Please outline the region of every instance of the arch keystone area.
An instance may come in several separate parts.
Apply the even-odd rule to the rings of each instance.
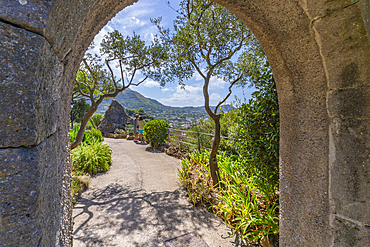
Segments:
[[[280,246],[370,246],[370,65],[370,5],[368,0],[351,1],[269,0],[217,0],[240,18],[253,32],[259,40],[267,55],[277,83],[281,117],[280,173]],[[2,0],[0,7],[0,191],[0,242],[5,246],[72,246],[70,183],[69,136],[69,116],[73,79],[84,53],[96,34],[117,12],[136,0],[76,0],[26,1]]]

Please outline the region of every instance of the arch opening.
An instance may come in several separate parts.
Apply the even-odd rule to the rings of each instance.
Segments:
[[[368,229],[369,199],[369,174],[367,141],[369,137],[369,68],[370,50],[363,13],[368,13],[369,7],[364,3],[345,1],[326,3],[311,3],[292,1],[281,3],[277,1],[236,1],[232,2],[217,0],[241,19],[255,34],[267,54],[278,86],[281,118],[280,166],[281,218],[280,245],[285,246],[295,245],[310,246],[332,246],[336,244],[363,246],[369,245],[370,234]],[[4,160],[1,165],[4,190],[1,195],[2,205],[2,221],[7,223],[0,229],[5,243],[21,243],[63,245],[70,245],[70,206],[63,200],[68,197],[68,183],[69,151],[64,144],[68,144],[68,113],[70,109],[71,82],[84,52],[94,36],[113,15],[134,1],[107,1],[56,1],[43,4],[30,3],[21,6],[15,1],[6,5],[10,11],[1,14],[0,49],[4,55],[1,61],[2,101],[1,130],[3,135],[0,152]],[[21,174],[28,179],[24,181],[14,174]],[[19,191],[19,199],[12,195],[14,191]],[[12,229],[19,229],[18,233],[10,233]],[[27,216],[26,211],[36,212]],[[23,241],[18,237],[24,233]],[[23,227],[18,228],[19,221]]]

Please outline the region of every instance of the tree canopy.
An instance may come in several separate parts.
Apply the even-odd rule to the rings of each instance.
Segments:
[[[217,165],[216,156],[220,140],[220,125],[219,121],[221,116],[218,112],[219,107],[224,103],[231,94],[233,85],[244,85],[248,83],[248,75],[245,64],[248,52],[256,41],[253,35],[239,19],[225,8],[208,0],[183,0],[180,4],[179,14],[174,23],[173,32],[160,26],[161,18],[155,19],[151,21],[158,27],[160,34],[161,42],[166,44],[169,48],[170,52],[170,61],[164,78],[165,82],[178,79],[180,83],[182,83],[197,73],[204,79],[203,89],[203,93],[205,101],[205,108],[208,114],[215,122],[215,131],[209,160],[210,164],[212,179],[215,185],[218,183],[217,172]],[[209,104],[209,90],[210,78],[216,77],[229,83],[228,92],[212,111]]]
[[[116,97],[118,94],[131,86],[138,86],[147,79],[160,80],[162,73],[162,65],[166,62],[167,54],[165,47],[159,43],[154,41],[148,46],[139,36],[134,33],[132,37],[129,36],[125,37],[117,31],[114,31],[105,35],[101,44],[100,54],[96,54],[86,53],[81,63],[80,68],[77,73],[74,88],[74,97],[87,97],[91,102],[90,108],[82,118],[80,131],[78,133],[76,139],[71,145],[71,149],[75,148],[81,143],[86,125],[89,119],[94,113],[103,100],[110,97]],[[114,68],[118,68],[120,79],[117,79]],[[139,74],[144,77],[137,78]]]

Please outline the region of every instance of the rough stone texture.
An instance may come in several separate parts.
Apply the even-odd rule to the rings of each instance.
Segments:
[[[61,102],[61,93],[63,89],[61,82],[63,67],[43,37],[22,29],[14,27],[10,25],[0,23],[0,52],[5,55],[0,57],[0,78],[1,82],[0,89],[0,95],[3,107],[0,113],[0,147],[12,147],[36,145],[56,131],[60,116]]]
[[[370,226],[370,168],[369,164],[370,160],[370,127],[366,120],[356,119],[348,119],[344,120],[335,120],[332,125],[331,132],[333,157],[331,159],[331,192],[333,207],[333,213],[352,219],[364,225]],[[347,140],[344,143],[342,139]]]
[[[51,136],[40,145],[31,147],[13,148],[0,149],[0,156],[5,158],[0,162],[0,182],[1,186],[0,195],[0,232],[1,246],[62,246],[71,244],[71,230],[70,223],[71,219],[70,176],[69,149],[59,141],[68,139],[65,129]]]
[[[369,235],[370,227],[365,227],[362,225],[347,219],[340,217],[336,216],[333,223],[334,227],[334,238],[332,246],[339,247],[365,246],[370,246],[370,239]]]
[[[19,0],[1,0],[0,17],[0,21],[9,22],[16,26],[20,27],[27,30],[40,34],[42,34],[45,27],[48,12],[51,8],[54,1],[42,0],[26,0],[27,4],[21,4]]]
[[[367,33],[367,37],[370,45],[370,0],[363,0],[358,2],[359,6],[361,9],[363,20],[366,26]]]
[[[281,217],[280,246],[366,246],[370,237],[367,218],[369,205],[369,154],[370,68],[369,1],[336,0],[332,1],[300,0],[248,0],[216,0],[238,16],[253,32],[259,40],[266,53],[274,73],[278,88],[281,118],[280,169],[280,209]],[[95,35],[117,12],[136,0],[103,0],[30,0],[23,6],[18,1],[2,0],[0,10],[0,129],[1,167],[10,170],[4,161],[16,157],[12,164],[14,174],[5,181],[0,172],[5,190],[1,192],[3,205],[1,220],[12,218],[13,222],[23,222],[22,212],[32,211],[29,185],[38,184],[36,192],[38,208],[45,208],[44,215],[30,212],[24,226],[25,237],[36,225],[42,233],[37,233],[30,243],[41,240],[44,246],[70,245],[69,236],[70,222],[59,213],[54,214],[53,202],[64,203],[62,209],[68,216],[68,175],[60,170],[68,171],[68,161],[66,157],[68,138],[54,139],[67,131],[73,78],[85,51]],[[11,224],[1,229],[0,242],[9,245],[22,245],[22,231],[14,231]],[[15,211],[9,205],[21,203],[14,198],[6,198],[14,188],[21,192],[25,204]],[[46,157],[43,152],[24,152],[31,149],[54,150],[54,146],[65,151]],[[26,160],[37,172],[24,173],[25,177],[17,176],[24,166]],[[51,180],[46,176],[41,176],[47,169],[59,171],[55,173],[55,182],[46,187]],[[62,218],[62,224],[57,227],[57,217]],[[32,223],[46,221],[46,225]]]
[[[114,100],[113,99],[108,109],[105,113],[104,116],[99,125],[98,128],[103,134],[103,136],[108,136],[109,133],[114,133],[115,129],[120,129],[124,130],[126,129],[126,125],[129,123],[130,119],[129,117],[125,111],[124,107],[118,101]]]

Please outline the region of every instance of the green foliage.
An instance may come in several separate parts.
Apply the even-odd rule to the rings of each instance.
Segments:
[[[215,207],[215,210],[224,217],[225,223],[234,227],[235,231],[240,231],[242,238],[249,240],[259,240],[262,236],[272,237],[276,239],[279,231],[278,204],[278,190],[267,186],[261,186],[261,184],[255,182],[260,179],[259,175],[247,169],[248,165],[245,160],[236,159],[220,156],[219,160],[221,188],[222,188],[218,198],[219,202]]]
[[[78,126],[74,126],[74,128],[70,130],[70,141],[71,143],[76,139],[78,131],[79,131],[80,127],[81,126],[76,125]]]
[[[181,169],[178,169],[178,176],[187,192],[186,191],[186,195],[193,204],[194,206],[200,203],[206,206],[212,206],[212,194],[216,193],[211,182],[210,169],[208,163],[209,152],[206,151],[201,153],[197,152],[190,153],[188,159],[182,159],[181,164],[182,164]]]
[[[139,108],[138,111],[139,114],[142,115],[140,114],[145,114],[145,110],[144,112],[143,108]]]
[[[72,176],[71,191],[72,199],[72,203],[76,203],[76,202],[78,198],[82,193],[84,189],[88,187],[89,181],[89,177],[87,176]]]
[[[86,130],[84,134],[84,140],[82,141],[89,142],[103,142],[104,140],[104,139],[101,132],[97,129],[93,128],[90,129],[92,130]]]
[[[89,119],[88,124],[89,125],[96,129],[98,126],[100,122],[103,117],[103,115],[98,113],[95,114]]]
[[[210,183],[208,159],[209,154],[207,151],[200,154],[196,152],[189,155],[189,159],[183,159],[181,169],[178,169],[178,176],[186,190],[187,197],[194,205],[201,204],[205,205],[224,218],[226,224],[234,228],[233,234],[240,231],[242,239],[255,241],[260,239],[265,235],[270,241],[277,240],[279,231],[278,204],[277,188],[274,188],[271,192],[269,187],[262,187],[257,181],[259,176],[249,170],[245,160],[233,157],[228,157],[223,154],[217,156],[219,167],[220,186],[217,188],[213,188]]]
[[[237,58],[248,50],[255,41],[254,37],[244,24],[234,15],[221,5],[216,4],[209,0],[182,0],[180,4],[179,14],[174,22],[173,32],[160,26],[161,18],[153,19],[152,23],[158,27],[160,34],[160,39],[171,48],[170,63],[166,64],[168,67],[164,78],[168,81],[180,81],[180,83],[192,77],[196,70],[206,81],[206,78],[217,77],[232,84],[236,81],[240,84],[246,83],[247,75],[241,60]]]
[[[133,78],[136,72],[140,71],[140,73],[145,79],[138,83],[137,86],[146,79],[150,78],[158,82],[161,78],[163,73],[163,65],[166,61],[168,56],[166,47],[161,42],[156,42],[156,37],[150,45],[146,45],[146,42],[138,35],[134,33],[132,36],[124,36],[116,30],[105,35],[100,45],[101,45],[100,53],[108,58],[106,60],[116,60],[119,65],[121,70],[129,75]],[[122,77],[122,84],[125,86],[125,82]],[[131,83],[130,79],[127,80],[129,84],[135,85]]]
[[[90,143],[95,142],[103,142],[104,140],[104,139],[101,133],[98,129],[93,128],[90,130],[85,130],[84,133],[82,142]],[[72,143],[76,138],[78,132],[80,128],[80,126],[76,126],[71,130],[70,131],[70,142]]]
[[[229,140],[225,145],[227,149],[231,149],[236,153],[244,157],[252,164],[251,169],[260,174],[265,181],[270,181],[271,186],[277,186],[279,177],[279,116],[278,99],[275,85],[273,81],[252,93],[252,99],[247,103],[242,104],[233,112],[234,116],[234,124],[229,127],[229,135],[235,139]]]
[[[77,100],[73,100],[73,107],[71,113],[71,120],[72,118],[74,123],[75,122],[80,123],[82,118],[87,112],[90,108],[90,104],[86,102],[87,101],[83,98],[81,98]]]
[[[166,140],[168,135],[168,130],[169,126],[166,121],[159,119],[155,120],[152,120],[145,124],[144,129],[144,136],[146,140],[150,141],[151,145],[155,148],[156,148]]]
[[[154,117],[147,114],[142,108],[136,109],[129,109],[127,108],[125,109],[128,116],[134,117],[136,113],[137,114],[138,114],[143,117],[144,120],[147,121],[154,120]]]
[[[77,175],[91,174],[91,175],[95,174],[99,172],[104,172],[109,170],[111,162],[111,149],[107,146],[99,142],[93,142],[89,143],[83,142],[76,148],[71,151],[71,162],[72,172]]]

